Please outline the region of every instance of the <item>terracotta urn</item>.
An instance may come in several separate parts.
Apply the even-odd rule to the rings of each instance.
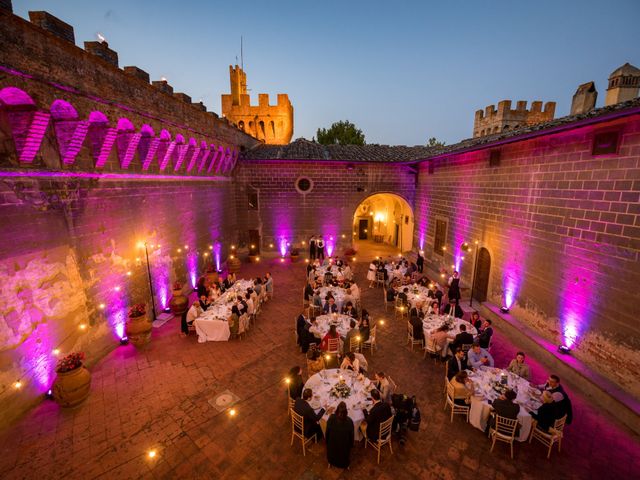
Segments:
[[[210,287],[210,286],[219,281],[219,276],[218,272],[212,269],[212,270],[206,272],[205,275],[206,285]]]
[[[52,388],[52,394],[55,401],[62,407],[73,407],[80,404],[89,396],[91,380],[91,374],[83,365],[72,370],[64,372],[58,372]]]
[[[183,314],[188,308],[188,297],[184,294],[182,289],[175,289],[172,293],[172,297],[169,303],[170,310],[175,316],[179,316]]]
[[[142,348],[149,344],[151,339],[152,323],[146,314],[133,317],[129,316],[126,323],[126,334],[131,344],[138,348]]]

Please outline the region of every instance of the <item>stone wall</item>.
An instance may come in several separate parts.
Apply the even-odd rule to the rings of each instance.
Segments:
[[[412,206],[416,175],[413,167],[394,164],[321,161],[296,161],[240,160],[236,169],[237,217],[240,243],[247,243],[247,231],[253,229],[260,231],[263,250],[268,250],[271,243],[277,249],[277,240],[282,237],[297,244],[315,234],[322,234],[326,238],[332,234],[336,240],[339,253],[351,245],[354,215],[359,203],[375,193],[388,192],[400,195]],[[312,182],[312,189],[305,194],[296,191],[296,181],[303,176]],[[258,194],[259,210],[248,210],[248,195],[251,191]]]
[[[494,150],[493,159],[497,166],[489,166],[491,153],[488,149],[433,159],[433,175],[425,164],[421,164],[416,195],[416,240],[422,243],[432,267],[448,276],[454,264],[459,266],[464,284],[471,285],[475,252],[462,252],[459,247],[464,242],[487,249],[491,257],[489,297],[494,303],[511,307],[512,314],[528,323],[556,344],[565,343],[575,348],[574,353],[628,389],[638,390],[640,371],[637,350],[640,345],[639,309],[640,297],[637,286],[640,282],[640,120],[637,116],[505,145]],[[592,156],[594,133],[620,130],[620,145],[617,155]],[[445,251],[433,252],[436,219],[448,221]]]
[[[0,218],[4,219],[0,232],[0,270],[3,280],[0,286],[0,396],[3,406],[0,416],[0,426],[31,405],[52,385],[57,358],[52,350],[59,349],[62,354],[78,350],[86,351],[90,365],[100,359],[103,354],[116,346],[122,333],[127,309],[133,302],[146,302],[150,315],[151,305],[144,248],[137,246],[140,241],[147,241],[157,310],[164,308],[170,299],[172,282],[177,279],[186,282],[185,291],[192,286],[198,274],[215,261],[216,243],[220,244],[221,261],[226,257],[231,231],[235,231],[231,181],[184,182],[79,180],[51,179],[4,179],[0,185]],[[16,392],[11,385],[20,378],[25,386]]]

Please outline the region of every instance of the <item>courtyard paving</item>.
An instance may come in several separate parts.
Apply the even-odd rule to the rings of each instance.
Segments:
[[[195,335],[180,339],[177,319],[155,330],[151,346],[145,351],[136,351],[131,345],[117,348],[93,368],[92,394],[86,402],[76,409],[65,410],[46,400],[0,435],[0,479],[127,479],[132,478],[243,479],[532,479],[582,479],[637,478],[640,470],[640,439],[622,424],[601,411],[571,386],[569,379],[564,380],[574,403],[575,420],[567,429],[561,453],[554,451],[550,461],[542,444],[515,444],[515,460],[510,459],[507,445],[498,445],[492,454],[488,438],[459,417],[451,423],[443,408],[442,382],[444,367],[405,347],[405,325],[384,312],[381,289],[366,289],[366,263],[357,264],[357,277],[363,293],[362,302],[375,319],[388,319],[379,330],[379,347],[374,356],[368,355],[371,370],[383,370],[393,377],[401,392],[417,396],[422,415],[421,431],[411,432],[404,447],[395,442],[393,456],[386,450],[378,467],[373,450],[355,446],[350,470],[328,469],[324,444],[313,445],[305,458],[298,443],[290,447],[290,422],[286,412],[286,388],[283,380],[290,367],[305,364],[305,359],[295,346],[294,319],[300,312],[305,263],[283,264],[273,261],[255,265],[243,265],[239,278],[261,275],[269,269],[275,277],[275,298],[266,304],[255,328],[241,341],[198,344]],[[207,402],[228,389],[239,397],[236,416],[231,418]],[[493,351],[497,366],[505,366],[519,348],[497,332]],[[529,358],[534,382],[542,382],[548,373],[534,358]],[[148,449],[158,450],[155,459],[147,458]]]

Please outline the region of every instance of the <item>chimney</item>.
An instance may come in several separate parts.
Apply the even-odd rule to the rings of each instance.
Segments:
[[[573,96],[570,115],[574,115],[586,113],[594,109],[596,104],[597,92],[594,82],[593,81],[580,85]]]
[[[45,11],[28,11],[30,21],[34,24],[58,37],[75,45],[75,39],[73,27],[47,12]],[[11,6],[11,2],[9,2],[9,6]]]
[[[116,67],[118,67],[118,54],[114,51],[109,48],[107,42],[91,41],[84,43],[85,50],[90,53],[101,58]]]

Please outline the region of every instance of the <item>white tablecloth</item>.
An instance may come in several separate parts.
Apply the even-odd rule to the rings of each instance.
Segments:
[[[398,270],[397,266],[399,266],[395,263],[385,265],[385,268],[387,271],[389,279],[396,279],[401,280],[404,276],[407,270],[407,267],[401,266]]]
[[[318,290],[320,290],[320,296],[324,305],[326,295],[331,292],[339,311],[342,310],[344,299],[347,294],[346,289],[339,287],[322,287]],[[353,294],[351,295],[354,299],[354,308],[355,306],[355,297]]]
[[[501,374],[506,374],[508,387],[517,391],[516,403],[520,405],[518,420],[521,425],[517,440],[522,442],[527,440],[532,427],[532,418],[529,411],[537,411],[540,405],[539,397],[540,392],[526,380],[503,369],[482,367],[469,374],[470,379],[474,382],[477,394],[471,397],[471,405],[469,421],[473,426],[483,431],[485,430],[491,409],[488,400],[494,401],[501,394],[493,389],[492,384],[501,380]]]
[[[231,288],[227,290],[194,321],[199,344],[208,341],[228,341],[230,336],[230,331],[228,323],[234,300],[239,294],[244,295],[247,289],[253,285],[252,280],[237,280]]]
[[[406,287],[408,290],[407,295],[407,299],[412,308],[416,306],[421,307],[427,300],[429,304],[433,299],[428,298],[429,289],[425,287],[413,284],[415,285],[409,285],[397,287],[396,290],[399,293],[403,292]]]
[[[316,317],[314,325],[309,328],[310,332],[322,339],[328,332],[331,324],[335,323],[337,327],[337,331],[341,337],[345,337],[350,330],[350,322],[353,318],[346,315],[338,314],[336,315],[331,314],[327,315],[321,315]]]
[[[370,391],[375,388],[374,384],[367,378],[363,376],[359,376],[350,370],[328,369],[320,372],[310,377],[306,383],[304,388],[311,388],[313,392],[313,396],[309,404],[318,412],[323,407],[325,411],[332,407],[335,409],[342,400],[347,404],[348,414],[354,423],[355,435],[356,440],[361,440],[361,435],[359,429],[360,425],[364,419],[363,409],[370,409],[373,403],[370,399]],[[344,398],[333,397],[330,393],[331,388],[340,381],[340,375],[342,375],[346,383],[351,389],[350,397]],[[329,414],[325,413],[323,420],[328,420]]]
[[[477,334],[477,330],[473,325],[466,321],[458,318],[453,319],[452,329],[447,332],[448,342],[444,349],[441,352],[441,356],[445,357],[448,354],[449,346],[454,340],[456,335],[460,333],[460,326],[465,324],[467,332],[475,336]],[[431,332],[441,326],[447,321],[448,317],[447,315],[427,315],[423,320],[423,329],[426,342],[431,338]]]

